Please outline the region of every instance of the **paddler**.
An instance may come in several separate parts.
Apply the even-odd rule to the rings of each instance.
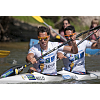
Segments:
[[[29,52],[26,58],[27,63],[31,62],[32,63],[34,67],[30,67],[29,72],[31,72],[36,71],[40,73],[53,75],[57,75],[56,65],[56,61],[57,53],[58,51],[62,51],[66,53],[74,53],[74,54],[78,53],[78,49],[75,41],[75,38],[72,38],[72,46],[63,46],[54,51],[40,59],[39,61],[36,61],[36,59],[49,51],[53,49],[53,48],[59,46],[57,45],[61,45],[61,43],[55,42],[51,42],[49,41],[50,37],[50,29],[43,26],[42,26],[38,28],[38,35],[39,43],[35,45],[31,48],[30,47]]]
[[[85,49],[87,48],[96,49],[100,49],[100,38],[98,34],[96,33],[98,32],[94,33],[96,36],[97,40],[98,41],[94,43],[87,40],[83,41],[82,43],[78,45],[78,53],[76,54],[67,53],[64,57],[63,53],[64,55],[64,52],[58,52],[58,57],[59,59],[63,59],[64,66],[63,69],[64,69],[71,72],[81,74],[86,74],[85,65]],[[65,35],[66,40],[68,40],[76,36],[76,32],[75,34],[74,31],[75,29],[71,26],[67,26],[69,27],[65,28],[64,33],[64,37]],[[72,46],[73,45],[72,42],[70,42],[66,45]],[[80,43],[80,40],[76,40],[76,45],[79,41]]]

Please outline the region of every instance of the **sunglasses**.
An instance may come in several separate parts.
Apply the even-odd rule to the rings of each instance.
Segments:
[[[40,41],[45,40],[43,41],[47,41],[47,40],[49,36],[43,37],[39,37],[38,35],[38,38]]]
[[[69,35],[65,35],[64,34],[65,38],[71,37],[76,34],[74,33],[73,33]]]

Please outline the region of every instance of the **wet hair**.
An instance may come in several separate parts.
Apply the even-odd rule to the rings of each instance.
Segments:
[[[75,33],[75,29],[74,26],[71,25],[67,27],[64,29],[64,35],[66,31],[66,30],[70,30],[74,32],[72,33]]]
[[[50,29],[46,27],[42,26],[41,25],[38,29],[37,34],[38,32],[38,37],[40,32],[42,32],[40,33],[47,32],[47,35],[50,35]]]

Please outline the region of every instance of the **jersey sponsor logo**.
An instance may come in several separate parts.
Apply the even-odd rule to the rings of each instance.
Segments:
[[[55,59],[55,56],[51,57],[51,61],[52,63]]]
[[[80,66],[84,64],[84,61],[80,63],[76,63],[75,66],[78,65],[76,66]]]
[[[48,59],[45,59],[45,63],[50,63],[50,58],[46,58]]]
[[[51,68],[53,68],[55,65],[55,63],[47,65],[46,64],[46,69]]]
[[[74,54],[75,60],[79,59],[79,54],[76,54],[75,56]]]
[[[39,61],[40,63],[44,63],[45,61],[45,60],[41,58]]]
[[[55,60],[55,56],[54,56],[44,59],[41,58],[39,61],[39,63],[49,63],[54,61]]]
[[[71,54],[69,57],[69,59],[70,61],[74,61],[74,56]]]
[[[80,52],[79,50],[80,53],[72,55],[71,53],[68,57],[69,59],[69,61],[74,61],[80,59],[84,57],[84,51],[82,51]]]

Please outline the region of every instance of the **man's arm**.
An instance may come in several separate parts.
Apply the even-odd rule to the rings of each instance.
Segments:
[[[74,54],[78,53],[78,51],[77,44],[73,44],[73,46],[64,46],[63,52],[67,53],[71,53]]]
[[[61,59],[66,58],[68,57],[64,56],[64,54],[60,52],[57,53],[57,58]]]
[[[93,43],[91,47],[91,49],[100,49],[100,39],[99,37],[98,41]]]
[[[33,53],[29,53],[26,58],[26,62],[28,63],[31,62],[32,64],[37,63],[36,59],[34,58],[34,54]]]
[[[75,54],[78,53],[78,50],[76,42],[75,38],[76,40],[76,35],[74,35],[71,39],[73,40],[69,43],[71,43],[71,46],[64,46],[63,52],[64,51],[66,53],[71,53]]]

